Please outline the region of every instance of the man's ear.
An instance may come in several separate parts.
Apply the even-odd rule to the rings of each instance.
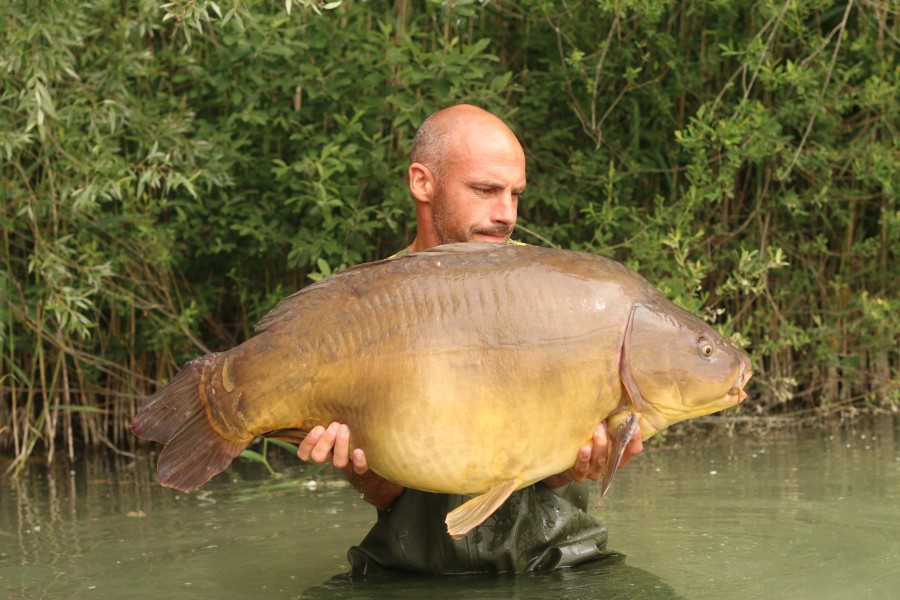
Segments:
[[[416,201],[430,203],[434,193],[436,184],[435,180],[430,170],[424,165],[420,163],[411,163],[408,173],[410,190]]]

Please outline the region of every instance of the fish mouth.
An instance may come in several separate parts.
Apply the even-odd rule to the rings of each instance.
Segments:
[[[740,404],[743,400],[747,398],[747,394],[744,390],[744,387],[752,376],[753,372],[748,368],[745,372],[743,369],[735,385],[730,388],[727,393],[730,396],[737,396],[736,404]]]

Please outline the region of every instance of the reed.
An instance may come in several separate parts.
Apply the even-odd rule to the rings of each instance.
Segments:
[[[16,473],[31,455],[74,458],[85,446],[134,452],[127,421],[146,397],[195,355],[235,345],[252,334],[252,324],[283,295],[357,262],[385,257],[410,241],[414,222],[403,173],[411,136],[426,114],[461,100],[484,106],[508,120],[523,140],[529,161],[529,188],[520,208],[523,241],[587,250],[614,257],[637,269],[678,303],[704,315],[751,351],[756,373],[740,419],[808,415],[826,418],[900,410],[900,308],[897,252],[900,242],[897,79],[898,14],[888,2],[697,2],[395,2],[388,6],[348,1],[320,14],[295,0],[290,14],[269,2],[169,2],[164,12],[155,2],[4,3],[0,84],[0,449],[14,458],[8,472]]]

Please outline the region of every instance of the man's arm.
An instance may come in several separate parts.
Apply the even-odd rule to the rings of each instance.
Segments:
[[[404,487],[380,477],[369,469],[362,449],[349,450],[349,429],[347,425],[334,422],[326,428],[319,426],[313,428],[299,446],[298,456],[301,460],[319,463],[331,462],[337,468],[345,471],[351,485],[360,492],[365,500],[380,510],[387,510],[396,498],[404,491]],[[593,432],[592,443],[581,448],[572,467],[564,472],[544,479],[543,483],[552,489],[558,488],[574,481],[597,480],[601,477],[610,453],[609,438],[605,422],[598,425]],[[643,448],[639,429],[632,438],[625,450],[620,467],[625,467],[633,456],[641,452]]]

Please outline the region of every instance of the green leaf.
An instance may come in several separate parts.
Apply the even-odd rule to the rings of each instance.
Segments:
[[[238,455],[241,457],[254,462],[265,464],[267,464],[267,462],[263,455],[253,450],[245,449]]]
[[[272,438],[266,438],[266,441],[270,444],[272,444],[281,448],[293,455],[296,455],[298,450],[298,446],[294,444],[280,440]]]

